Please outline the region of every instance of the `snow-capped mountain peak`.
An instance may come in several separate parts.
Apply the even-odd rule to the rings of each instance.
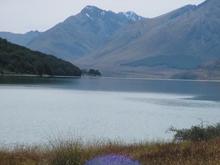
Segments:
[[[122,14],[128,18],[130,20],[134,21],[138,21],[142,19],[142,17],[137,15],[136,13],[132,11],[127,11],[129,12],[122,12]]]
[[[134,12],[133,11],[123,12],[115,13],[109,10],[108,11],[106,10],[101,9],[95,6],[89,6],[91,5],[87,6],[80,12],[89,18],[91,19],[92,18],[101,18],[107,15],[106,14],[110,15],[108,14],[122,15],[128,19],[128,20],[133,21],[138,21],[144,18],[138,15]]]

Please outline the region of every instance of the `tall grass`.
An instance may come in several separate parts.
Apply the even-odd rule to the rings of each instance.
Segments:
[[[96,157],[114,154],[116,154],[124,156],[129,157],[134,160],[138,160],[142,165],[216,165],[220,164],[220,138],[218,134],[214,133],[217,136],[208,136],[212,138],[206,138],[203,140],[199,137],[196,141],[194,138],[186,138],[186,140],[177,141],[166,143],[149,143],[129,144],[125,144],[114,142],[98,142],[94,144],[90,144],[86,145],[78,141],[62,141],[58,140],[51,142],[46,146],[30,147],[25,146],[12,148],[4,148],[0,149],[0,165],[84,165],[87,161]],[[190,131],[194,132],[192,137],[197,133],[200,135],[200,130],[195,132],[194,126],[190,129],[184,130],[184,133]],[[212,130],[213,133],[213,128],[209,126],[205,127],[198,127],[204,130]],[[219,125],[213,127],[217,129]]]
[[[102,155],[115,154],[123,155],[139,161],[143,165],[189,165],[193,164],[210,165],[216,165],[220,164],[220,139],[215,139],[213,140],[194,142],[166,143],[156,143],[152,144],[148,143],[144,144],[145,143],[140,144],[126,145],[115,143],[104,144],[85,146],[77,142],[64,142],[57,144],[53,144],[53,147],[43,148],[45,149],[37,148],[16,148],[12,150],[2,149],[0,152],[0,165],[84,165],[86,161]]]
[[[51,150],[49,151],[50,155],[50,156],[49,160],[48,158],[49,164],[56,165],[81,165],[83,162],[83,150],[81,144],[78,142],[74,142],[68,141],[66,142],[61,142],[53,144]]]

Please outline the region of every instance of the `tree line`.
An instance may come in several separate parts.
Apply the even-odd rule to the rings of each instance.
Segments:
[[[57,58],[51,55],[47,55],[43,53],[37,51],[33,51],[24,47],[20,46],[10,43],[6,40],[0,38],[0,74],[12,73],[15,74],[26,74],[43,75],[47,75],[68,76],[81,76],[81,70],[76,66],[71,63]]]

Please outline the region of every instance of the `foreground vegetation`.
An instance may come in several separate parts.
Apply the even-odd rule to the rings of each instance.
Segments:
[[[68,141],[69,142],[51,142],[48,146],[40,147],[19,147],[12,149],[0,149],[0,164],[3,165],[84,165],[85,162],[97,156],[111,154],[115,154],[128,156],[133,159],[139,160],[142,165],[215,165],[220,164],[220,137],[216,136],[210,136],[211,138],[195,140],[182,140],[177,142],[163,143],[147,143],[133,144],[129,145],[118,143],[98,143],[91,145],[82,145],[81,143]],[[188,133],[193,130],[194,134],[196,132],[194,128],[186,130],[183,134]],[[212,127],[213,132],[213,128],[217,128],[217,125]],[[203,127],[207,132],[207,127]],[[200,136],[199,130],[198,136]]]
[[[40,52],[32,51],[24,47],[20,46],[10,43],[5,40],[0,38],[0,75],[9,74],[26,74],[41,75],[39,76],[46,75],[67,76],[80,76],[81,74],[81,70],[77,67],[70,63],[57,58],[53,56],[44,54]]]

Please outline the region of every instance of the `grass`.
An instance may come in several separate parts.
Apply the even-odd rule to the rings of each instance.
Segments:
[[[212,139],[213,140],[194,142],[165,143],[146,143],[138,144],[126,145],[115,143],[96,144],[87,146],[85,146],[78,142],[61,142],[57,144],[50,146],[44,147],[44,150],[40,147],[19,147],[12,150],[6,149],[2,149],[0,152],[0,164],[3,165],[82,165],[88,160],[93,158],[97,156],[109,154],[116,154],[125,155],[140,161],[142,165],[197,165],[215,165],[220,164],[220,138]]]
[[[217,132],[219,129],[219,124],[205,127],[202,125],[193,127],[189,129],[185,129],[181,130],[173,129],[176,133],[173,142],[165,143],[151,143],[127,144],[107,142],[98,142],[94,144],[88,144],[86,145],[77,141],[55,141],[51,142],[46,146],[29,147],[25,146],[20,146],[13,148],[4,148],[0,149],[0,165],[84,165],[85,162],[98,156],[113,154],[123,155],[139,161],[143,165],[216,165],[220,164],[220,138]],[[178,141],[176,141],[175,137],[178,137]],[[205,138],[201,140],[200,136]],[[203,135],[211,135],[209,137]],[[188,137],[185,139],[182,137]]]

